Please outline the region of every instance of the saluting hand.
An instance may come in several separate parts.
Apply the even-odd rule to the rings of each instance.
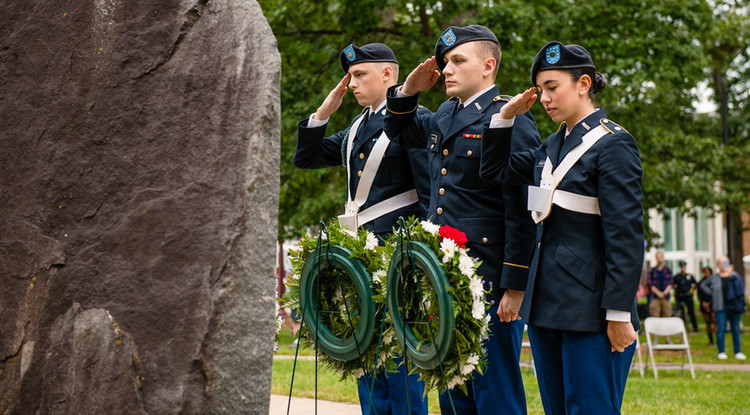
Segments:
[[[523,114],[530,110],[531,107],[537,98],[536,88],[532,87],[515,96],[500,109],[500,117],[503,119],[511,119],[516,116]]]
[[[317,120],[326,120],[339,108],[342,102],[343,98],[347,91],[347,85],[350,79],[351,75],[347,73],[337,85],[333,88],[319,108],[317,110],[313,118]]]
[[[437,69],[437,62],[435,56],[433,56],[416,67],[407,77],[401,89],[402,94],[413,95],[419,92],[424,91],[432,87],[436,82],[440,75],[440,73]]]
[[[631,322],[608,321],[607,328],[607,335],[611,345],[611,352],[624,352],[624,349],[636,341],[637,337],[635,331]]]

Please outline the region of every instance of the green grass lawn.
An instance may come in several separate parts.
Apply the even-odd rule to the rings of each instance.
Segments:
[[[627,384],[623,406],[623,414],[644,414],[656,411],[660,414],[691,415],[717,414],[726,415],[750,413],[750,371],[696,371],[696,379],[692,381],[689,371],[685,370],[659,370],[659,379],[654,379],[651,370],[647,370],[645,378],[641,378],[636,370],[632,371]],[[341,381],[340,376],[318,365],[317,386],[318,399],[354,403],[358,402],[356,383],[352,380]],[[730,358],[725,361],[718,360],[716,346],[709,346],[705,331],[689,334],[694,363],[741,363],[732,357],[731,334],[727,332],[726,343]],[[293,396],[314,398],[316,386],[315,375],[315,362],[311,360],[298,360],[294,380]],[[292,377],[293,360],[274,359],[272,393],[288,396]],[[522,368],[523,377],[529,414],[543,414],[536,378],[530,369]],[[286,327],[280,334],[278,354],[293,356],[295,351],[289,331]],[[742,350],[750,356],[750,314],[742,317],[745,328],[742,337]],[[655,356],[658,362],[681,362],[681,352],[660,352]],[[433,392],[429,396],[429,413],[439,413],[437,395]],[[648,359],[645,337],[641,334],[640,339],[645,363]],[[312,350],[300,347],[300,355],[311,356]],[[521,358],[524,362],[530,360],[525,348]],[[702,319],[699,314],[698,319],[702,329]],[[750,361],[745,361],[741,364],[750,365]]]

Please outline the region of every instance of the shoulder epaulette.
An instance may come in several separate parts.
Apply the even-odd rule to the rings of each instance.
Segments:
[[[602,118],[601,120],[600,118],[600,125],[601,125],[611,133],[620,132],[618,131],[623,131],[628,132],[623,127],[616,123],[606,118]]]
[[[510,101],[513,97],[509,95],[504,95],[500,94],[502,95],[498,95],[493,98],[493,102],[502,101],[506,102]]]

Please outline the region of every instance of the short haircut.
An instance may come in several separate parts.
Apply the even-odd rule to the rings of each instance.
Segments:
[[[494,70],[493,77],[496,77],[500,63],[502,54],[500,45],[494,42],[485,40],[475,41],[475,47],[477,52],[479,56],[485,59],[491,57],[495,59],[496,63]]]
[[[398,82],[399,72],[399,66],[397,63],[389,62],[385,62],[384,64],[383,62],[383,67],[388,66],[392,69],[394,81],[397,83]]]

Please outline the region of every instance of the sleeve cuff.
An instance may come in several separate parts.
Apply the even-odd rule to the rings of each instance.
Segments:
[[[316,114],[314,113],[309,116],[308,121],[308,128],[314,128],[322,126],[328,123],[329,119],[321,120],[314,119],[313,116]]]
[[[410,97],[414,95],[410,95],[404,94],[401,90],[401,89],[403,85],[399,86],[395,89],[395,97],[397,98]]]
[[[501,118],[499,113],[495,113],[497,114],[493,114],[491,121],[488,128],[507,128],[513,126],[515,117],[511,119],[505,119]]]
[[[615,310],[611,309],[607,309],[606,320],[610,321],[625,322],[631,322],[631,313],[627,311]]]

